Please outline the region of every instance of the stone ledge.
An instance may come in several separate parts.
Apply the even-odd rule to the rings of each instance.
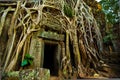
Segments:
[[[50,78],[50,70],[48,69],[42,68],[38,68],[36,69],[29,69],[18,71],[14,71],[5,73],[2,80],[49,80]]]

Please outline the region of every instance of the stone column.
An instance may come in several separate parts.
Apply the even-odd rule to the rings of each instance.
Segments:
[[[33,37],[31,41],[30,49],[29,53],[34,57],[34,59],[33,63],[35,68],[39,67],[37,68],[40,68],[43,64],[43,63],[42,59],[43,61],[42,57],[44,56],[42,56],[44,52],[44,43],[42,39],[41,38]]]

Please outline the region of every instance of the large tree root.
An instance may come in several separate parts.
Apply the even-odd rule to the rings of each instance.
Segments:
[[[78,74],[78,76],[83,77],[88,74],[89,69],[92,68],[94,68],[95,72],[99,64],[99,60],[98,55],[99,57],[99,52],[102,51],[102,44],[101,35],[99,29],[95,20],[89,7],[85,4],[83,0],[69,0],[71,1],[65,0],[60,0],[61,5],[58,6],[63,6],[59,9],[55,7],[52,7],[53,5],[52,1],[46,0],[41,4],[40,1],[36,2],[33,6],[27,7],[26,8],[27,2],[28,1],[22,2],[18,1],[18,3],[13,5],[17,5],[16,9],[15,9],[11,22],[8,34],[9,36],[9,38],[6,50],[5,55],[4,54],[6,61],[4,62],[3,60],[3,63],[4,71],[8,72],[9,71],[14,70],[18,60],[18,58],[21,52],[22,52],[22,58],[21,62],[23,60],[26,53],[27,52],[29,51],[29,46],[27,49],[26,46],[30,44],[30,37],[33,32],[41,30],[40,29],[43,24],[42,18],[46,18],[46,20],[50,19],[52,20],[53,19],[59,22],[54,24],[58,24],[65,30],[66,34],[66,38],[65,44],[61,43],[62,45],[62,51],[61,70],[62,74],[65,75],[72,74],[73,70],[73,66],[71,65],[71,61],[70,42],[71,42],[73,50],[75,62],[76,69]],[[72,8],[74,13],[74,16],[71,18],[67,16],[61,8],[64,8],[64,2],[69,4]],[[10,10],[14,10],[13,8],[8,7],[3,13],[1,19],[1,26],[0,33],[1,35],[5,22],[6,16]],[[46,13],[45,11],[44,13],[44,7],[46,10],[46,6],[48,8]],[[53,11],[58,10],[55,12],[58,12],[56,16],[54,11],[53,13],[52,10],[53,8]],[[16,44],[14,44],[16,39],[17,40],[18,40]],[[48,3],[52,3],[52,6],[50,5]],[[93,65],[92,67],[90,66]],[[49,9],[50,7],[50,11]],[[10,58],[11,56],[11,60]]]

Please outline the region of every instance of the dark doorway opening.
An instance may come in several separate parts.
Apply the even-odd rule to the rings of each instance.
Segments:
[[[76,68],[75,63],[75,58],[73,50],[73,47],[71,43],[69,43],[70,51],[71,62],[73,67]]]
[[[51,70],[50,71],[51,76],[58,76],[58,69],[59,69],[57,65],[58,61],[57,63],[58,59],[57,61],[56,56],[58,50],[56,49],[58,49],[58,45],[56,44],[45,43],[44,50],[44,60],[43,67]]]

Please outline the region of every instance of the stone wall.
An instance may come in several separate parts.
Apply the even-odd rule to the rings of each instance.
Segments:
[[[9,72],[5,73],[2,79],[3,80],[49,80],[50,78],[50,71],[48,69],[38,68],[36,69],[29,69],[18,71]]]

